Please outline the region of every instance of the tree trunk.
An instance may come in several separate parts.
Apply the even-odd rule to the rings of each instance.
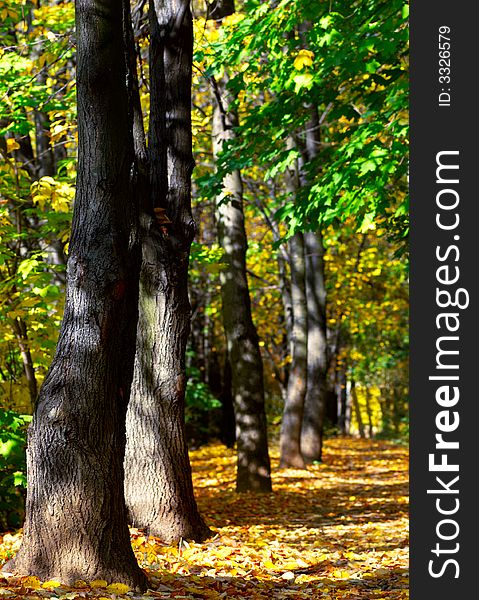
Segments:
[[[326,310],[326,295],[323,236],[319,230],[315,232],[304,232],[306,267],[306,287],[308,318],[307,367],[308,377],[301,437],[301,449],[303,456],[307,462],[321,461],[324,422],[326,411],[327,389],[328,352]],[[305,163],[310,163],[318,157],[321,139],[320,132],[320,120],[316,106],[309,106],[310,118],[306,125],[302,152]],[[304,185],[308,184],[306,169],[302,168],[301,177]],[[303,23],[300,27],[300,32],[304,32],[311,27],[309,23]]]
[[[211,533],[199,513],[194,496],[184,423],[186,377],[185,368],[186,344],[190,328],[190,308],[187,285],[189,251],[195,228],[191,213],[191,173],[194,166],[191,141],[191,99],[192,19],[188,3],[183,0],[166,1],[158,0],[150,5],[150,118],[149,141],[150,190],[142,218],[142,263],[140,279],[140,298],[134,380],[127,418],[127,446],[125,460],[125,491],[130,522],[169,543],[185,538],[203,541]]]
[[[365,391],[366,397],[366,409],[368,420],[368,436],[371,440],[374,436],[374,432],[372,416],[371,399],[371,395],[370,391],[368,387],[367,386]]]
[[[146,579],[136,562],[130,542],[123,491],[123,458],[125,443],[125,418],[133,367],[137,301],[138,259],[134,231],[137,214],[132,198],[130,176],[134,162],[126,85],[126,71],[122,29],[122,6],[112,0],[78,0],[76,7],[78,73],[77,81],[78,99],[79,157],[77,185],[68,271],[65,311],[55,356],[42,388],[28,436],[27,465],[28,488],[24,537],[21,549],[6,569],[16,573],[34,575],[43,580],[54,579],[70,584],[79,579],[90,581],[96,579],[123,582],[134,588],[146,589]]]
[[[292,362],[289,376],[286,401],[284,407],[280,437],[280,468],[305,468],[305,462],[300,449],[305,394],[307,387],[307,363],[308,321],[305,279],[304,239],[302,232],[296,232],[290,241],[291,294],[292,302],[293,323],[292,336]]]
[[[339,423],[338,406],[338,391],[336,383],[333,387],[328,387],[326,401],[326,420],[329,426],[333,427],[337,427]]]
[[[306,232],[304,235],[306,260],[306,288],[308,319],[307,360],[307,390],[304,405],[303,421],[301,435],[301,451],[304,458],[307,462],[321,461],[322,455],[323,432],[326,407],[327,385],[327,367],[326,304],[326,293],[323,256],[324,251],[321,233]]]
[[[32,413],[33,414],[38,393],[38,389],[34,366],[30,350],[27,329],[25,321],[20,318],[16,318],[11,321],[15,333],[22,360],[23,366],[28,388]]]
[[[339,430],[342,435],[348,435],[350,426],[351,414],[351,407],[350,405],[351,395],[348,391],[348,383],[346,377],[346,370],[345,366],[342,366],[339,372],[337,385],[339,393],[340,406],[338,422]]]
[[[280,385],[283,402],[286,402],[289,378],[290,374],[290,365],[287,357],[292,356],[293,348],[292,342],[293,320],[293,313],[291,291],[291,282],[289,277],[288,268],[290,264],[290,258],[286,250],[287,246],[285,244],[278,254],[278,270],[284,317],[284,326],[285,332],[281,346],[282,354],[281,361],[284,366],[278,374],[277,378]]]
[[[355,413],[358,426],[359,433],[361,438],[365,438],[365,431],[363,422],[359,403],[357,395],[356,387],[354,379],[351,382],[351,394],[353,406]]]
[[[257,332],[252,319],[250,298],[246,270],[246,255],[247,245],[243,209],[243,187],[240,172],[236,170],[224,178],[223,185],[224,193],[217,199],[216,218],[219,242],[224,251],[225,268],[220,273],[223,324],[226,338],[231,369],[233,399],[236,424],[237,468],[236,491],[271,492],[271,483],[264,395],[263,366]],[[217,157],[224,143],[234,137],[234,128],[237,124],[237,115],[229,109],[232,99],[227,89],[225,76],[215,83],[215,99],[213,117],[213,154]],[[210,5],[209,17],[219,22],[234,11],[234,3],[229,0]]]

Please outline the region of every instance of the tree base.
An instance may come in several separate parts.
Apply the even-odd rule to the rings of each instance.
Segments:
[[[182,539],[199,543],[204,541],[213,536],[213,532],[209,528],[204,522],[194,525],[187,525],[175,527],[168,526],[166,521],[161,521],[151,524],[147,529],[148,533],[159,538],[166,544],[176,544]]]

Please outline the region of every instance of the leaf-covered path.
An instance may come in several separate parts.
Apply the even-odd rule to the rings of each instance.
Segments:
[[[191,453],[195,487],[200,509],[216,536],[203,544],[184,543],[174,548],[132,529],[132,543],[141,566],[147,570],[152,589],[143,597],[195,599],[246,598],[283,599],[320,598],[325,600],[404,599],[408,597],[407,567],[408,563],[408,457],[406,448],[385,442],[336,438],[326,441],[323,464],[310,467],[308,471],[278,470],[278,455],[272,451],[274,494],[258,496],[234,493],[234,452],[219,445],[211,445]],[[140,598],[117,583],[106,587],[106,582],[78,582],[77,588],[67,588],[55,582],[40,582],[34,578],[4,578],[0,577],[0,596],[6,599],[21,596],[33,599],[44,598]],[[0,548],[0,560],[4,560],[19,544],[20,534],[5,534]]]

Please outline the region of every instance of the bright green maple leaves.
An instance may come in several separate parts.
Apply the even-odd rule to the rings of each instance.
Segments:
[[[320,224],[354,217],[359,230],[365,229],[370,217],[387,216],[393,229],[397,219],[406,220],[408,203],[406,182],[408,147],[407,91],[407,7],[402,0],[384,3],[373,0],[354,2],[316,3],[305,0],[281,1],[272,8],[268,2],[247,2],[244,18],[223,25],[218,36],[198,51],[197,58],[204,62],[206,75],[212,77],[228,68],[230,72],[229,86],[236,98],[235,105],[240,114],[237,140],[226,145],[218,162],[218,175],[208,180],[209,189],[215,194],[220,179],[233,168],[248,168],[254,165],[265,165],[267,178],[280,177],[291,162],[285,156],[287,136],[297,136],[300,145],[313,106],[318,109],[321,142],[317,158],[303,165],[307,181],[295,198],[284,198],[276,218],[288,223],[291,232],[298,228],[315,228]]]

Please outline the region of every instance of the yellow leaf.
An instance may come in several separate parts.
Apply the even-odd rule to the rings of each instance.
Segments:
[[[297,566],[301,568],[308,568],[310,565],[305,561],[300,558],[296,559]]]
[[[332,574],[335,577],[341,579],[346,579],[350,577],[350,573],[347,571],[337,569],[339,570],[334,570]]]
[[[41,586],[40,581],[37,577],[33,576],[29,576],[25,578],[22,581],[23,586],[32,589],[37,589]]]
[[[309,88],[311,85],[313,80],[313,76],[309,73],[302,73],[304,74],[299,74],[294,77],[295,87],[295,93],[297,93],[304,87]]]
[[[56,185],[56,182],[52,177],[48,176],[43,176],[39,181],[41,185],[46,183],[47,187],[54,186]]]
[[[60,587],[61,585],[61,583],[55,580],[48,580],[42,584],[42,588],[53,588]]]
[[[122,594],[126,594],[130,589],[128,585],[121,583],[112,583],[105,588],[108,592],[121,595]]]
[[[268,569],[274,569],[275,567],[275,566],[273,562],[269,560],[265,560],[264,562],[263,560],[263,565]]]
[[[229,15],[224,18],[223,19],[223,25],[227,26],[231,26],[236,24],[244,19],[245,15],[243,14],[238,13],[234,13],[230,15]]]
[[[12,151],[20,148],[20,146],[18,142],[13,138],[8,138],[6,141],[7,148],[7,152],[11,152]]]
[[[91,581],[90,583],[90,587],[93,588],[102,588],[107,587],[108,584],[107,581],[103,580],[97,580],[99,579]]]
[[[294,61],[294,68],[299,71],[305,67],[310,67],[313,63],[314,53],[311,51],[302,48],[299,52]]]
[[[227,557],[233,553],[233,549],[232,548],[224,547],[226,548],[221,548],[215,552],[216,556],[219,558],[223,559]]]

